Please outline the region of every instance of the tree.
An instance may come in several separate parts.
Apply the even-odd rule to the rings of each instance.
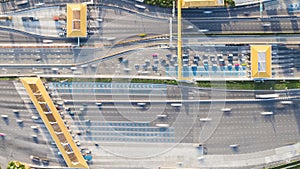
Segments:
[[[19,162],[10,161],[8,164],[7,169],[25,169],[25,165]]]

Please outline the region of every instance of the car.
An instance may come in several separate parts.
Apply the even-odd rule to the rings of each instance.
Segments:
[[[199,120],[202,122],[206,122],[211,121],[211,118],[200,118]]]
[[[239,146],[239,144],[233,144],[229,145],[231,148],[238,148]]]
[[[231,112],[232,109],[230,108],[222,108],[221,111],[224,112]]]
[[[8,115],[1,115],[1,116],[3,119],[7,119],[8,117]]]
[[[30,16],[32,17],[29,17],[31,21],[39,21],[39,18],[37,17]]]
[[[208,32],[210,30],[206,29],[201,29],[197,31],[201,32]]]
[[[58,33],[59,37],[64,37],[65,35],[65,33],[64,32],[60,32]]]
[[[211,14],[213,12],[211,11],[205,11],[202,13],[207,14]]]
[[[84,153],[87,154],[91,154],[92,153],[91,150],[85,150]]]
[[[33,130],[37,130],[38,128],[38,126],[31,126],[31,127]]]
[[[245,17],[246,16],[249,16],[250,13],[248,12],[244,12]]]
[[[187,26],[187,29],[191,29],[195,28],[191,25]]]
[[[40,118],[38,116],[34,116],[33,114],[32,119],[34,120],[38,120]]]
[[[19,119],[17,119],[16,122],[19,123],[23,123],[23,120]]]
[[[156,127],[163,128],[168,128],[169,126],[169,124],[156,124]]]
[[[36,4],[34,5],[36,6],[42,6],[46,3],[38,3]]]
[[[40,158],[38,156],[30,155],[30,159],[33,161],[40,161]]]
[[[48,158],[41,158],[42,163],[44,164],[48,164],[50,162]]]
[[[30,21],[30,17],[21,17],[22,21]]]
[[[162,118],[167,118],[167,115],[165,114],[161,114],[157,115],[157,118],[164,119]]]

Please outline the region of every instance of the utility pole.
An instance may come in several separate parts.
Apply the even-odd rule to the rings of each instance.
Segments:
[[[172,39],[173,38],[172,31],[173,33],[172,25],[173,19],[174,18],[170,17],[169,30],[170,28],[169,42],[169,46],[172,47],[173,47],[173,44]]]
[[[177,59],[178,65],[178,75],[177,79],[180,80],[182,79],[182,29],[181,14],[182,0],[177,0],[177,15],[178,19],[177,17],[178,25],[178,40],[177,49],[178,61]]]
[[[173,0],[173,4],[172,8],[173,6],[172,11],[172,17],[175,18],[175,0]]]
[[[262,0],[260,0],[260,18],[264,17],[263,16],[263,5]]]

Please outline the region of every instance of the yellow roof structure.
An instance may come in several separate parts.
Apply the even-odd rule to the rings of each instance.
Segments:
[[[82,155],[77,146],[74,142],[70,133],[69,132],[62,119],[51,99],[46,90],[42,82],[39,78],[21,78],[21,81],[26,90],[35,106],[38,111],[40,116],[52,137],[61,153],[65,161],[69,168],[83,168],[87,169],[89,167]]]
[[[67,4],[67,37],[86,37],[87,35],[87,4]]]
[[[252,78],[270,78],[272,77],[271,58],[271,45],[251,45],[251,74]]]
[[[219,6],[224,5],[224,4],[223,0],[182,0],[182,8],[186,8],[201,7],[206,7]]]

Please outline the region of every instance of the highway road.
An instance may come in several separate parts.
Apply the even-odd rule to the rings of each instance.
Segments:
[[[258,3],[250,5],[236,7],[234,8],[215,8],[193,9],[183,9],[182,12],[182,17],[187,19],[198,18],[209,18],[213,19],[226,18],[232,18],[239,17],[243,18],[254,17],[260,16],[260,5],[261,4]],[[262,14],[263,17],[268,17],[280,15],[288,15],[292,17],[293,16],[297,15],[297,13],[289,12],[288,9],[288,5],[292,3],[291,2],[286,0],[276,0],[278,1],[263,2],[264,10]],[[206,12],[209,11],[211,12]]]
[[[0,86],[0,92],[2,97],[0,98],[1,116],[7,114],[8,118],[0,118],[0,132],[7,135],[4,137],[0,137],[0,152],[1,150],[0,159],[1,162],[0,165],[4,169],[10,160],[18,160],[23,162],[36,164],[43,165],[60,165],[54,153],[49,150],[51,146],[50,142],[44,137],[47,137],[48,133],[39,128],[44,125],[37,121],[32,120],[31,115],[37,115],[37,111],[34,109],[32,109],[33,105],[25,105],[23,98],[29,97],[24,91],[20,93],[16,89],[13,81],[2,81]],[[35,155],[41,157],[48,158],[51,162],[48,164],[44,164],[37,162],[31,161],[30,155]],[[33,130],[30,126],[38,126],[38,130]],[[33,139],[32,135],[36,135],[39,137],[37,139]],[[17,120],[22,120],[22,122],[18,122]]]
[[[134,87],[141,93],[145,94],[144,100],[148,96],[149,92],[143,91],[152,91],[151,95],[161,91],[160,97],[150,97],[150,104],[146,104],[145,108],[140,107],[135,103],[127,102],[123,103],[111,102],[102,102],[102,106],[97,106],[95,99],[106,100],[110,98],[103,96],[94,95],[86,88],[81,90],[79,86],[94,85],[94,83],[74,83],[72,98],[75,102],[69,102],[65,103],[65,107],[70,107],[72,112],[76,112],[74,116],[66,115],[70,128],[79,133],[76,137],[84,147],[90,148],[95,156],[90,168],[97,167],[115,167],[116,165],[126,167],[135,160],[127,157],[141,157],[150,156],[165,150],[159,146],[164,145],[166,149],[175,144],[180,142],[180,144],[172,148],[172,155],[167,153],[170,158],[169,163],[174,163],[179,162],[170,157],[179,156],[176,153],[184,154],[182,161],[186,164],[186,160],[196,158],[202,154],[193,152],[196,148],[192,146],[196,143],[204,143],[206,148],[205,152],[209,155],[221,155],[244,154],[269,150],[299,141],[299,128],[297,112],[299,100],[293,100],[293,104],[282,107],[279,101],[272,100],[252,101],[253,95],[257,94],[257,91],[235,91],[227,91],[228,98],[239,98],[239,101],[231,102],[227,102],[225,98],[223,103],[202,103],[198,104],[192,103],[185,104],[180,108],[174,108],[169,104],[151,102],[153,100],[167,98],[163,93],[167,89],[162,86],[148,85],[142,84]],[[69,99],[71,95],[65,94],[65,90],[57,90],[61,87],[52,87],[51,82],[49,88],[54,98]],[[116,93],[127,95],[125,84],[121,85],[117,85],[120,89],[112,90]],[[164,157],[164,155],[158,155],[151,158],[155,165],[162,165],[165,163],[157,159]],[[154,126],[160,123],[171,125],[167,130],[159,130]],[[271,116],[263,116],[259,113],[273,111],[275,114]],[[225,107],[232,108],[231,112],[224,113],[220,110]],[[190,154],[186,154],[181,150],[180,146],[187,146],[186,151],[189,150]],[[199,118],[205,118],[210,117],[212,121],[204,122],[200,122]],[[118,151],[107,144],[114,145],[123,144],[122,148],[118,147]],[[158,119],[156,116],[160,114],[165,114],[168,118]],[[299,96],[299,90],[295,91],[290,91],[293,96]],[[238,148],[234,149],[229,146],[232,144],[239,144]],[[157,150],[149,151],[149,147],[157,146]],[[194,167],[201,166],[201,164],[193,164],[186,167]],[[120,99],[125,98],[125,96],[117,96],[113,99]],[[146,167],[147,160],[139,164]],[[103,85],[99,86],[97,82],[95,87],[103,89]],[[95,146],[95,142],[100,145],[100,149]],[[78,100],[86,100],[87,102],[76,102]],[[68,84],[58,83],[62,86],[66,86]],[[131,149],[135,145],[135,152]],[[191,90],[186,90],[187,95]],[[186,101],[192,99],[186,97]],[[112,155],[118,153],[118,157]],[[206,90],[201,90],[202,94]],[[121,159],[126,158],[126,162]],[[118,164],[114,163],[118,159]],[[106,153],[102,151],[104,148]]]
[[[207,20],[192,19],[188,20],[191,24],[196,26],[198,29],[203,30],[207,30],[209,31],[205,33],[247,33],[252,32],[257,33],[264,32],[262,33],[270,32],[277,33],[282,32],[286,32],[295,33],[299,31],[299,23],[298,18],[289,19],[263,19],[259,20],[258,18],[252,18],[242,19],[238,18],[236,19],[221,19],[215,20],[217,19],[211,20],[207,19]]]
[[[33,49],[21,49],[17,48],[7,49],[0,49],[0,66],[2,69],[1,74],[5,75],[8,74],[47,74],[51,75],[61,74],[68,75],[72,74],[77,75],[113,75],[117,76],[121,75],[140,76],[138,75],[163,76],[167,74],[172,77],[172,72],[176,63],[175,51],[159,48],[148,48],[134,49],[133,51],[120,54],[107,59],[101,59],[105,55],[113,53],[121,49],[124,50],[131,46],[121,46],[111,50],[107,49],[98,49],[92,48],[82,49],[59,49],[55,48],[43,49],[39,48]],[[200,75],[203,68],[203,61],[207,59],[211,67],[214,63],[218,54],[222,54],[227,66],[228,54],[233,53],[233,64],[243,64],[249,55],[250,49],[248,45],[242,46],[236,46],[214,45],[203,46],[195,45],[200,41],[204,42],[205,38],[193,39],[184,39],[184,44],[190,43],[188,48],[190,54],[189,59],[188,66],[198,63],[198,75]],[[299,74],[299,50],[299,46],[295,45],[273,45],[272,49],[273,67],[273,77],[297,77]],[[214,40],[219,41],[231,40],[224,37],[209,37],[207,41],[210,42]],[[276,38],[271,38],[270,41],[279,41],[283,42],[287,37],[280,37]],[[250,36],[248,40],[254,40],[261,41],[266,38]],[[210,78],[215,78],[220,77],[211,72]],[[194,62],[194,55],[199,55],[199,60]],[[229,72],[228,77],[239,77]],[[240,77],[246,77],[245,73],[240,72]],[[236,37],[236,39],[246,40],[247,38]],[[158,56],[157,59],[152,56],[155,52]],[[121,58],[128,61],[122,62],[117,58]],[[166,57],[168,53],[173,55],[170,58]],[[297,38],[291,37],[290,39],[296,40]],[[192,70],[188,69],[191,75]]]
[[[299,27],[298,19],[295,14],[288,13],[281,10],[279,11],[269,10],[265,12],[265,18],[277,15],[285,15],[285,18],[279,18],[257,20],[259,15],[254,11],[258,8],[256,4],[253,6],[240,7],[232,9],[218,8],[212,10],[208,9],[186,10],[182,16],[201,30],[208,30],[208,33],[218,33],[261,32],[297,32]],[[91,25],[97,26],[97,29],[92,28],[92,32],[96,32],[94,36],[103,40],[102,38],[115,38],[118,40],[122,40],[141,33],[152,34],[164,34],[169,33],[169,22],[167,17],[164,19],[155,19],[156,16],[160,14],[157,11],[162,12],[159,7],[152,17],[149,17],[141,14],[113,7],[103,6],[90,7],[96,9],[92,12],[94,16],[104,18],[104,23],[98,23],[94,21],[91,21]],[[41,17],[41,25],[32,23],[28,24],[23,23],[24,28],[27,31],[35,33],[47,34],[51,33],[56,37],[59,30],[54,30],[49,27],[57,27],[50,20],[56,12],[56,10],[54,10],[45,14],[47,7],[36,10],[31,10],[27,11],[28,14],[36,16],[39,14]],[[120,1],[118,5],[132,6],[134,4],[132,3],[125,1]],[[238,13],[242,11],[249,12],[249,16],[241,17]],[[18,28],[22,23],[16,22],[14,27]],[[226,12],[229,13],[227,18],[224,18]],[[107,3],[111,5],[109,2],[99,2],[102,3]],[[45,21],[46,17],[50,21]],[[209,10],[211,13],[204,12]],[[219,15],[223,17],[223,19],[219,17]],[[175,23],[173,27],[177,27]],[[13,15],[18,15],[18,12]],[[155,26],[160,24],[160,27]],[[190,33],[190,30],[185,31]],[[44,23],[49,22],[48,25]],[[271,25],[269,26],[263,26],[265,25]]]

